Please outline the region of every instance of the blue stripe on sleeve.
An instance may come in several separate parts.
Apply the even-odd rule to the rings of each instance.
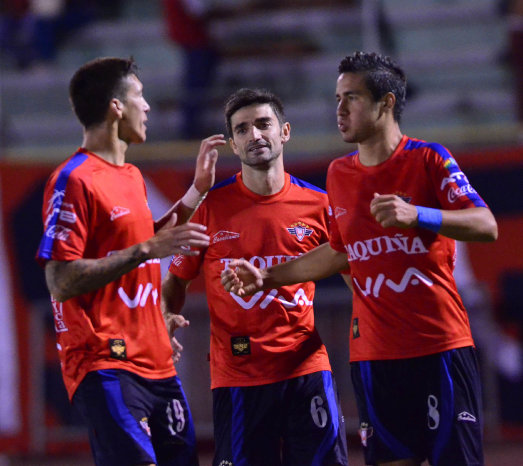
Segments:
[[[51,259],[54,241],[55,238],[53,232],[55,229],[58,218],[65,193],[66,186],[71,173],[78,167],[83,164],[88,157],[85,153],[76,153],[62,169],[59,174],[55,183],[52,204],[53,213],[51,218],[47,224],[44,234],[40,243],[38,255],[40,258],[47,259]]]

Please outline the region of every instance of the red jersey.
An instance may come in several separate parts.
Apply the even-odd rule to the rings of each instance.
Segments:
[[[158,379],[175,375],[170,342],[160,307],[161,272],[158,258],[148,261],[114,281],[95,291],[72,298],[62,303],[52,300],[58,348],[64,380],[70,399],[88,371],[112,368],[124,369],[148,378]],[[138,168],[130,164],[116,166],[85,150],[81,149],[57,168],[47,182],[44,194],[43,212],[44,232],[37,254],[37,259],[41,264],[48,260],[69,261],[79,259],[94,259],[108,256],[114,251],[121,250],[148,239],[154,234],[154,222],[147,204],[145,185]]]
[[[330,368],[327,352],[314,325],[313,302],[315,284],[311,282],[262,291],[248,297],[241,298],[224,290],[219,276],[232,259],[244,258],[261,269],[293,259],[328,240],[328,199],[324,191],[287,174],[283,189],[274,195],[262,196],[252,192],[243,183],[240,173],[213,188],[195,214],[193,221],[207,226],[212,244],[198,256],[174,256],[169,272],[185,280],[193,280],[203,266],[210,317],[211,333],[210,351],[211,355],[211,388],[230,386],[249,386],[271,383]]]
[[[329,167],[327,179],[327,190],[334,220],[331,229],[331,247],[348,254],[354,291],[352,325],[350,340],[350,361],[409,358],[436,353],[455,348],[473,345],[467,313],[458,294],[453,275],[456,241],[422,228],[383,228],[370,213],[370,204],[374,193],[395,194],[414,205],[449,210],[486,206],[448,151],[441,145],[404,137],[388,160],[376,166],[362,166],[357,152],[334,160]]]

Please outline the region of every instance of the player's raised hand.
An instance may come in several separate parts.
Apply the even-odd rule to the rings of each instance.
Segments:
[[[222,272],[221,277],[222,284],[227,292],[231,292],[239,296],[251,295],[262,289],[263,289],[263,282],[266,275],[265,271],[256,267],[249,262],[243,259],[237,259],[230,262],[228,267]]]
[[[214,185],[215,175],[215,168],[218,157],[218,152],[217,147],[225,145],[226,141],[223,134],[216,134],[202,140],[200,147],[199,153],[197,157],[194,181],[194,185],[200,194],[205,194]]]
[[[370,212],[381,225],[385,228],[390,227],[409,228],[417,226],[417,211],[415,206],[408,203],[398,196],[390,194],[382,195],[375,193],[370,205]]]

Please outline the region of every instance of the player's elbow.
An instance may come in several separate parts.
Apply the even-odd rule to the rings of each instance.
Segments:
[[[49,286],[49,284],[48,283],[48,288],[51,296],[53,300],[61,303],[64,302],[73,297],[73,296],[64,289],[61,289],[61,287],[53,286]]]
[[[66,277],[62,272],[60,274],[62,263],[55,261],[48,261],[45,267],[45,279],[48,290],[53,300],[59,302],[63,302],[73,297],[70,290]]]
[[[498,239],[498,227],[495,218],[491,212],[487,210],[485,215],[483,216],[478,233],[477,241],[488,242],[492,242]]]
[[[489,242],[496,241],[498,238],[498,231],[497,222],[496,224],[495,220],[488,230],[486,234],[486,238],[485,241]]]

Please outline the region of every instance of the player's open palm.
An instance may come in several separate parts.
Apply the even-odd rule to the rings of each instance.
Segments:
[[[380,223],[382,227],[386,228],[390,227],[409,228],[416,226],[417,216],[417,212],[416,207],[408,203],[398,196],[390,194],[382,195],[374,192],[374,197],[371,202],[370,207],[371,214],[375,217],[376,221]]]
[[[194,185],[197,190],[202,194],[206,193],[214,185],[215,175],[215,168],[218,157],[218,152],[217,147],[227,144],[223,134],[216,134],[202,140],[196,162]]]
[[[238,259],[230,262],[228,267],[221,273],[221,280],[225,290],[233,293],[239,296],[251,295],[262,289],[263,285],[264,271],[256,267],[249,262],[243,259]]]

